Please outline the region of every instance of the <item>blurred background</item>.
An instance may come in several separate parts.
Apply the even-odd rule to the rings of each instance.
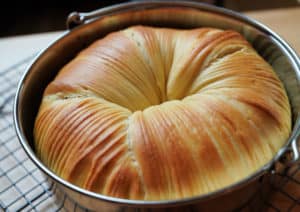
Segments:
[[[63,30],[65,29],[65,22],[67,15],[74,11],[85,12],[106,6],[128,1],[104,0],[77,0],[69,1],[31,0],[21,1],[11,0],[5,2],[5,6],[2,6],[0,15],[1,21],[0,37],[3,37],[28,34],[45,32]],[[198,2],[203,2],[234,10],[240,12],[271,9],[300,6],[300,0],[225,0],[206,0],[200,1]]]

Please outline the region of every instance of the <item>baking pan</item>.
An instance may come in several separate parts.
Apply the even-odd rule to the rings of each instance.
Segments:
[[[298,139],[300,132],[299,110],[300,102],[299,96],[300,62],[298,57],[291,47],[275,33],[263,25],[239,13],[205,4],[188,1],[143,1],[139,2],[131,2],[104,8],[88,13],[73,12],[68,18],[67,22],[68,30],[59,38],[37,56],[28,68],[19,82],[14,107],[14,122],[16,131],[21,144],[31,160],[71,198],[86,208],[99,211],[162,211],[171,209],[175,211],[189,210],[196,211],[228,211],[239,208],[252,198],[261,186],[265,185],[271,175],[282,171],[294,164],[299,162]],[[285,144],[270,161],[250,176],[238,182],[211,193],[190,198],[172,200],[152,201],[131,200],[112,197],[94,193],[78,187],[62,179],[45,166],[35,154],[33,136],[34,121],[42,98],[43,91],[48,84],[56,75],[62,66],[75,57],[78,52],[86,47],[94,41],[113,31],[119,30],[137,24],[142,25],[179,28],[187,29],[199,27],[212,27],[235,30],[241,33],[252,45],[263,58],[271,64],[286,88],[292,109],[292,132]]]

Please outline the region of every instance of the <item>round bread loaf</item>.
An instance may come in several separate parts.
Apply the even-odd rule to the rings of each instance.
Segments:
[[[57,76],[46,88],[35,123],[34,134],[36,151],[42,161],[60,177],[80,187],[106,195],[129,199],[152,200],[163,200],[189,197],[208,193],[232,184],[250,175],[270,161],[287,140],[291,129],[291,113],[288,99],[282,84],[270,66],[238,32],[209,28],[185,30],[139,26],[134,26],[124,30],[111,33],[95,42],[81,52],[60,70]]]

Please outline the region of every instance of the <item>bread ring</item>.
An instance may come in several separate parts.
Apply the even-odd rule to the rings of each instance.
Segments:
[[[56,77],[46,88],[35,123],[34,132],[36,150],[41,160],[60,177],[80,187],[105,195],[129,199],[152,200],[162,200],[184,198],[208,193],[232,184],[250,175],[270,161],[287,140],[291,130],[291,114],[289,102],[284,87],[270,65],[262,58],[240,34],[234,31],[211,28],[204,28],[185,30],[139,26],[135,26],[122,30],[113,32],[91,44],[61,69]]]

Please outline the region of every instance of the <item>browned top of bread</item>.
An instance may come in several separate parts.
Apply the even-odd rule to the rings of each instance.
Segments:
[[[61,69],[58,75],[47,87],[36,119],[34,133],[37,152],[43,162],[61,177],[83,188],[106,195],[130,199],[157,200],[174,199],[203,194],[216,190],[245,178],[268,162],[285,142],[289,135],[291,126],[291,118],[289,102],[283,86],[270,65],[261,58],[244,38],[238,32],[209,28],[203,28],[188,30],[135,26],[124,30],[111,33],[92,44]]]

